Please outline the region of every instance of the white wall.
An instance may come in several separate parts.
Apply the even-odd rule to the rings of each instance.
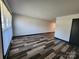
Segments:
[[[66,41],[69,41],[71,29],[72,23],[72,19],[77,18],[79,18],[79,14],[73,14],[75,15],[71,15],[59,17],[56,18],[56,28],[55,37],[62,39]]]
[[[25,35],[33,34],[40,33],[48,32],[52,32],[51,28],[50,30],[50,25],[51,21],[44,20],[31,17],[24,16],[20,15],[14,15],[13,19],[14,21],[14,36]]]

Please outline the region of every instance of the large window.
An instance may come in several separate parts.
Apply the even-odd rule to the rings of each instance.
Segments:
[[[3,46],[4,50],[4,54],[5,56],[8,50],[8,48],[12,38],[12,15],[11,14],[8,10],[3,2],[1,0],[1,15],[2,27],[2,32],[3,36],[2,34],[3,38]]]
[[[2,26],[3,30],[5,30],[10,27],[11,27],[12,23],[11,24],[12,20],[11,21],[12,17],[10,13],[3,3],[2,3],[1,7],[2,11]]]

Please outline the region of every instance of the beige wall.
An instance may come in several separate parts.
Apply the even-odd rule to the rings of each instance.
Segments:
[[[66,41],[69,41],[71,29],[72,23],[72,19],[77,18],[79,18],[79,14],[73,14],[75,15],[71,15],[59,17],[56,18],[56,28],[55,37],[62,39]]]
[[[51,26],[52,22],[47,20],[42,20],[42,19],[33,18],[33,17],[22,16],[22,15],[14,15],[13,20],[14,20],[14,36],[19,36],[20,35],[36,34],[36,33],[52,32],[53,31],[53,25]],[[52,28],[51,28],[52,27]]]
[[[53,19],[55,20],[51,22],[50,25],[50,30],[53,32],[55,32],[56,26],[56,19]]]

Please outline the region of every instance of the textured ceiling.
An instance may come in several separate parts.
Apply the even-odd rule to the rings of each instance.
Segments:
[[[19,14],[23,15],[28,16],[39,18],[49,20],[51,20],[56,17],[61,16],[73,14],[79,13],[79,0],[7,0],[13,12]]]

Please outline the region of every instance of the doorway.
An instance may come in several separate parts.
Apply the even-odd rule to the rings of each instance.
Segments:
[[[71,44],[79,46],[79,18],[77,19],[73,19],[72,24],[71,33],[70,37],[70,41],[69,41]]]

